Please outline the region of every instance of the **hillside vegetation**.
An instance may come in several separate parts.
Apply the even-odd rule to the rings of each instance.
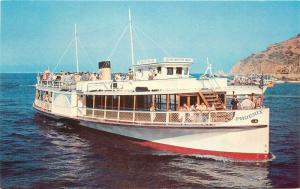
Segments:
[[[271,75],[277,78],[282,79],[296,80],[300,80],[300,33],[297,36],[282,42],[274,44],[270,46],[264,51],[250,55],[250,56],[242,60],[232,68],[231,73],[234,75],[247,75],[252,73],[261,74],[261,73]]]

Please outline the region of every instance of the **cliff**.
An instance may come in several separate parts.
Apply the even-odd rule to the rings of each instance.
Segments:
[[[231,69],[231,74],[236,75],[245,75],[253,73],[259,74],[263,73],[269,75],[271,75],[277,78],[282,79],[300,80],[300,33],[297,36],[282,42],[274,44],[270,46],[264,51],[250,55],[250,56],[242,60]]]

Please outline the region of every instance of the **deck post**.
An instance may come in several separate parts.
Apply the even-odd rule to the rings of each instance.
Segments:
[[[167,111],[166,114],[166,125],[168,125],[169,121],[169,111]]]
[[[126,96],[123,96],[123,110],[125,110],[126,100]]]
[[[111,99],[111,108],[113,111],[114,105],[114,96],[112,94]]]
[[[168,93],[166,96],[166,110],[169,111],[170,97],[170,95]]]
[[[224,99],[225,111],[227,108],[227,103],[226,94],[222,94],[224,95]]]
[[[201,96],[197,95],[197,104],[200,105],[200,97]]]
[[[107,96],[105,94],[104,103],[104,119],[106,119],[106,108],[107,100]]]
[[[133,102],[133,123],[135,120],[135,116],[136,102],[136,95],[132,96],[134,97]]]
[[[152,95],[152,107],[156,106],[155,105],[155,95]]]
[[[93,105],[92,116],[94,119],[95,109],[95,95],[93,95]]]
[[[180,111],[180,95],[176,95],[177,103],[178,103],[177,106],[177,111]]]
[[[187,105],[190,109],[190,96],[187,96]]]
[[[118,97],[118,114],[117,117],[119,121],[120,106],[120,100],[121,96],[119,94]]]

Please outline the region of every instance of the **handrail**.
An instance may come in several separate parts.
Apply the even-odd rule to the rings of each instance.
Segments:
[[[155,124],[164,124],[168,125],[171,124],[184,125],[188,124],[191,125],[204,124],[209,125],[213,123],[224,123],[228,122],[232,120],[235,114],[235,110],[217,111],[204,111],[200,112],[186,111],[141,111],[115,110],[86,108],[82,107],[78,107],[78,111],[81,115],[78,114],[79,117],[85,117],[93,119],[107,120],[120,122],[124,121],[129,122],[140,124],[144,123]]]
[[[131,123],[135,125],[162,125],[166,126],[173,125],[206,126],[211,126],[216,124],[225,126],[232,125],[236,125],[241,126],[245,124],[248,125],[251,117],[263,113],[263,110],[260,108],[256,109],[249,110],[231,110],[203,111],[199,112],[195,111],[138,111],[118,110],[100,109],[96,109],[84,107],[79,107],[75,106],[76,111],[72,114],[65,114],[70,117],[84,118],[105,121],[110,121],[124,123]],[[36,99],[34,103],[35,107],[36,107],[42,111],[52,112],[52,103],[47,102],[37,99]],[[265,123],[260,121],[259,120],[259,124],[257,121],[250,125],[255,125]],[[242,121],[249,118],[249,121],[245,122]],[[243,120],[240,122],[234,122],[237,120]],[[246,111],[242,113],[238,111]]]

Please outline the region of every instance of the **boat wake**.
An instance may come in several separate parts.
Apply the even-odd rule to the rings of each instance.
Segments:
[[[180,156],[190,157],[198,159],[212,160],[216,161],[229,162],[236,162],[253,163],[263,163],[270,162],[276,159],[276,156],[272,153],[270,153],[269,156],[269,158],[265,160],[241,160],[229,158],[216,156],[212,155],[202,155],[196,154],[186,155],[182,155]]]

